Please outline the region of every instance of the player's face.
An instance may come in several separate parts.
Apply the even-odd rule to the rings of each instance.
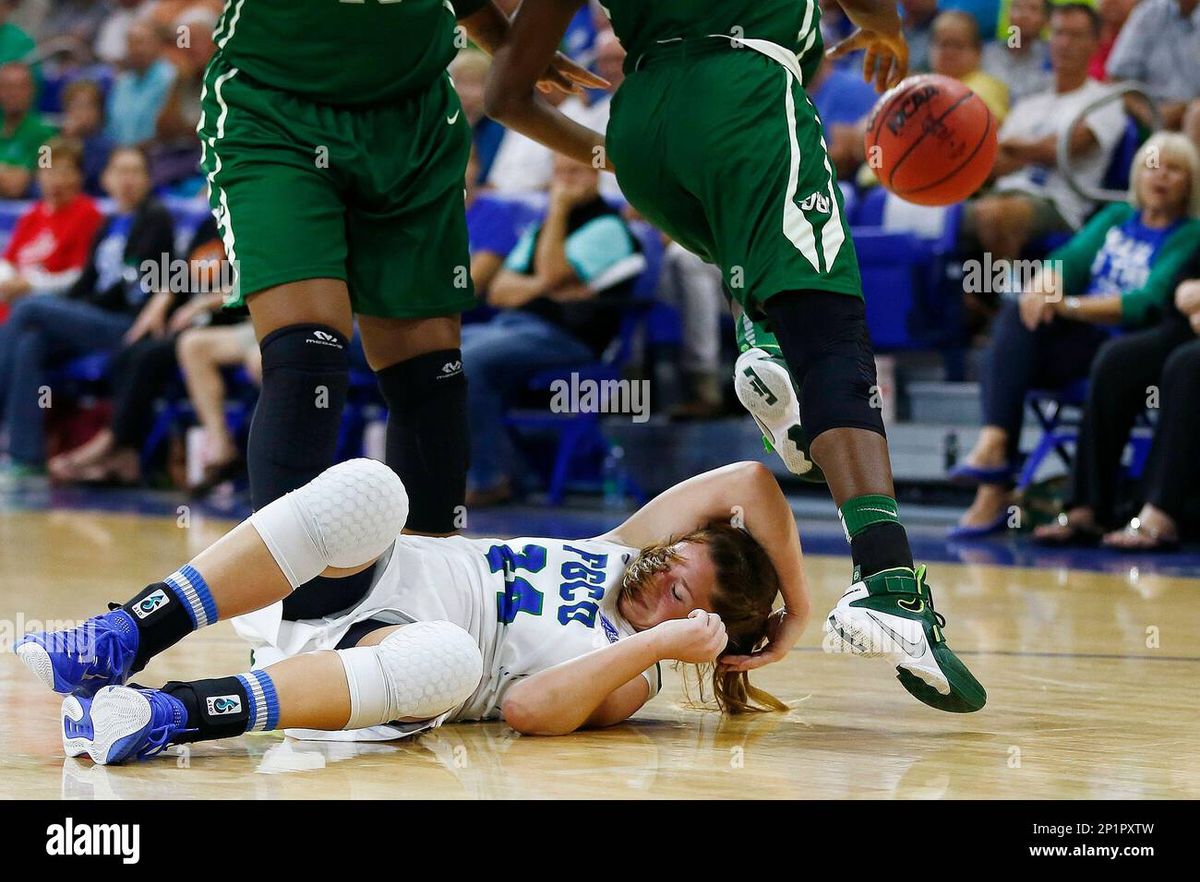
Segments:
[[[676,550],[678,559],[671,562],[667,568],[648,577],[639,590],[624,592],[618,602],[618,610],[637,630],[645,630],[668,620],[686,618],[691,611],[698,609],[712,612],[715,586],[715,568],[705,545],[694,543],[681,543]]]

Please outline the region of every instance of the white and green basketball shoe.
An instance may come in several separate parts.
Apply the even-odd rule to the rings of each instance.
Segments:
[[[943,629],[946,619],[934,609],[932,596],[926,581],[926,568],[922,565],[916,569],[896,568],[882,571],[863,579],[856,567],[854,582],[827,617],[823,627],[826,635],[824,647],[827,652],[846,652],[863,657],[883,657],[896,668],[898,680],[915,698],[930,706],[947,712],[966,713],[980,710],[986,703],[986,691],[946,644]]]
[[[773,450],[781,457],[788,471],[804,480],[816,483],[825,483],[824,474],[809,455],[810,441],[800,422],[799,398],[786,363],[781,354],[757,347],[750,347],[740,355],[735,365],[735,389],[738,399],[754,419],[763,435],[764,445],[768,451]]]

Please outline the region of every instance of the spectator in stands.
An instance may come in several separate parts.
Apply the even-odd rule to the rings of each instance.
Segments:
[[[35,40],[23,29],[8,19],[20,4],[19,0],[0,0],[0,66],[12,62],[28,62],[36,47]]]
[[[1026,395],[1032,388],[1061,390],[1086,376],[1097,350],[1111,336],[1110,327],[1142,328],[1159,320],[1167,310],[1178,277],[1200,244],[1200,155],[1185,137],[1161,132],[1147,141],[1138,152],[1132,167],[1129,200],[1106,207],[1063,247],[1055,251],[1016,301],[1007,303],[996,319],[981,375],[984,427],[974,448],[952,474],[955,480],[979,484],[976,499],[951,535],[963,539],[1005,529],[1012,478],[1016,468]]]
[[[988,43],[984,47],[982,64],[983,70],[1008,85],[1010,104],[1034,94],[1044,92],[1052,86],[1052,79],[1048,46],[1041,36],[1048,23],[1052,6],[1051,0],[1011,0],[1008,32],[999,39]]]
[[[1107,63],[1118,36],[1138,0],[1098,0],[1096,5],[1101,21],[1101,35],[1099,45],[1089,64],[1089,76],[1102,82],[1108,81]]]
[[[943,11],[958,11],[970,16],[976,23],[979,32],[983,40],[988,41],[994,39],[997,35],[1001,9],[1001,0],[939,0],[939,8]]]
[[[958,11],[940,12],[934,21],[930,49],[930,64],[933,72],[959,80],[977,94],[989,108],[998,121],[1002,123],[1009,110],[1008,85],[981,69],[983,47],[978,25],[969,13]]]
[[[128,28],[127,49],[122,72],[116,78],[108,97],[106,133],[115,145],[144,145],[155,137],[158,118],[165,104],[177,75],[175,68],[163,58],[164,41],[162,33],[149,22],[137,20]]]
[[[484,114],[484,88],[491,61],[486,54],[474,48],[467,48],[460,51],[450,65],[449,72],[463,107],[464,114],[471,128],[478,177],[475,183],[482,183],[486,181],[505,134],[504,127]]]
[[[83,153],[78,141],[53,137],[46,145],[50,161],[37,171],[42,198],[18,219],[0,262],[0,303],[11,304],[26,296],[61,295],[74,284],[82,273],[93,238],[103,219],[100,210],[91,198],[83,194]]]
[[[171,24],[171,30],[180,36],[170,60],[178,71],[156,123],[155,144],[151,153],[152,178],[156,186],[175,184],[198,175],[200,144],[196,131],[201,115],[200,98],[204,71],[216,48],[212,37],[219,13],[203,5],[193,5],[184,9]]]
[[[129,28],[143,14],[148,4],[148,0],[113,0],[108,5],[108,15],[99,28],[94,45],[94,53],[99,60],[112,65],[117,65],[125,58]]]
[[[512,496],[510,447],[503,423],[505,407],[535,374],[547,369],[591,362],[604,352],[619,331],[622,311],[635,278],[645,265],[636,240],[619,214],[598,195],[599,173],[590,166],[557,155],[548,205],[543,221],[525,231],[491,285],[487,302],[503,311],[486,323],[463,326],[463,366],[468,378],[469,411],[472,430],[467,506],[498,504]]]
[[[225,253],[215,221],[211,217],[195,232],[188,250],[188,289],[173,293],[178,306],[166,320],[163,327],[122,348],[113,359],[109,377],[114,391],[111,423],[83,445],[50,459],[47,471],[57,482],[134,484],[141,480],[140,450],[153,424],[154,404],[182,361],[192,367],[186,376],[197,392],[193,399],[201,425],[206,429],[205,482],[219,483],[240,466],[240,454],[225,425],[223,411],[223,389],[218,366],[249,361],[253,372],[258,370],[254,358],[246,358],[246,348],[258,352],[253,331],[244,313],[235,315],[222,312],[221,307],[231,273],[224,265]],[[214,402],[218,418],[216,426],[210,425]],[[211,394],[213,372],[216,376],[216,395]]]
[[[902,12],[903,32],[909,47],[909,56],[910,70],[915,73],[930,71],[930,46],[932,38],[933,24],[938,14],[938,0],[899,0]]]
[[[1074,464],[1071,499],[1055,523],[1035,529],[1034,540],[1048,545],[1092,544],[1101,539],[1104,524],[1111,523],[1115,506],[1120,458],[1137,416],[1150,406],[1158,410],[1158,420],[1143,479],[1144,502],[1138,514],[1124,528],[1102,536],[1104,546],[1138,552],[1175,550],[1178,546],[1186,504],[1200,489],[1200,460],[1195,453],[1200,440],[1200,314],[1200,250],[1185,281],[1176,290],[1174,308],[1158,326],[1110,341],[1099,352],[1091,372],[1089,391]]]
[[[151,197],[148,165],[142,152],[134,148],[116,148],[104,175],[105,188],[114,201],[114,211],[96,232],[84,271],[63,297],[24,297],[13,308],[9,321],[0,328],[0,394],[3,398],[2,413],[9,430],[10,480],[41,473],[45,459],[42,390],[47,368],[54,362],[91,352],[111,351],[162,331],[173,298],[169,291],[150,290],[139,270],[145,260],[157,265],[169,257],[173,243],[173,222],[168,210]]]
[[[852,180],[865,158],[864,138],[865,120],[878,98],[873,86],[862,79],[861,72],[838,67],[827,57],[822,59],[816,74],[806,88],[821,121],[829,155],[839,179]]]
[[[104,99],[101,89],[95,82],[88,80],[79,80],[70,84],[63,90],[62,99],[64,111],[61,134],[81,142],[83,152],[84,190],[90,194],[99,196],[102,192],[101,177],[113,147],[112,143],[104,132]]]
[[[1130,14],[1115,43],[1107,63],[1107,69],[1110,80],[1134,80],[1146,85],[1157,104],[1165,127],[1174,130],[1183,129],[1200,146],[1200,0],[1142,0]]]
[[[523,202],[494,196],[482,190],[477,182],[479,177],[477,152],[473,147],[468,160],[465,191],[466,219],[471,260],[470,273],[477,296],[485,300],[491,284],[507,256],[516,245],[522,223],[532,210]]]
[[[554,153],[548,148],[539,143],[516,132],[507,130],[496,155],[487,181],[488,185],[500,193],[515,195],[544,191],[551,181],[554,164]],[[587,105],[578,97],[555,90],[541,95],[541,99],[557,107],[564,115],[581,122],[587,114]]]
[[[108,13],[107,4],[93,0],[57,0],[41,24],[38,41],[43,51],[52,46],[57,51],[68,51],[75,55],[87,58],[91,57],[96,36]]]
[[[37,167],[41,148],[54,133],[54,129],[42,120],[41,116],[34,108],[36,85],[29,66],[19,62],[10,62],[0,67],[0,114],[4,115],[0,127],[0,198],[15,199],[26,196],[33,178],[33,171]]]
[[[1051,17],[1051,58],[1054,76],[1053,89],[1018,101],[999,133],[1000,148],[993,172],[995,183],[993,193],[967,204],[962,231],[962,243],[966,251],[984,250],[995,259],[1017,259],[1027,244],[1050,234],[1072,232],[1080,227],[1095,204],[1072,191],[1057,163],[1057,144],[1060,136],[1086,106],[1106,94],[1106,88],[1087,76],[1087,65],[1098,41],[1099,21],[1093,8],[1076,2],[1055,7]],[[1070,130],[1069,153],[1075,178],[1086,186],[1099,187],[1109,164],[1113,148],[1122,137],[1126,122],[1122,106],[1114,101],[1090,113]]]

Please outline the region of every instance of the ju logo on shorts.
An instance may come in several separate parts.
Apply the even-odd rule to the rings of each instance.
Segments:
[[[170,598],[166,591],[162,589],[158,589],[137,603],[134,608],[135,615],[140,619],[144,619],[161,607],[169,603]]]
[[[214,716],[229,715],[239,713],[242,708],[241,696],[233,695],[226,696],[210,697],[206,700],[209,715]]]
[[[829,196],[823,193],[815,192],[805,198],[800,204],[801,210],[805,212],[816,212],[820,214],[826,214],[830,213],[832,203]]]

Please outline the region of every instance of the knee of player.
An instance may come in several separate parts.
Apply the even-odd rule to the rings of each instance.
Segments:
[[[350,700],[350,714],[344,729],[356,729],[397,721],[434,720],[466,702],[478,687],[483,675],[482,655],[474,638],[461,627],[445,621],[414,622],[399,629],[377,645],[337,650],[346,677]]]
[[[329,468],[302,489],[302,503],[320,532],[319,540],[326,551],[326,564],[336,568],[356,567],[382,554],[394,541],[404,527],[409,513],[409,498],[403,482],[390,467],[376,460],[361,458],[346,461]]]

